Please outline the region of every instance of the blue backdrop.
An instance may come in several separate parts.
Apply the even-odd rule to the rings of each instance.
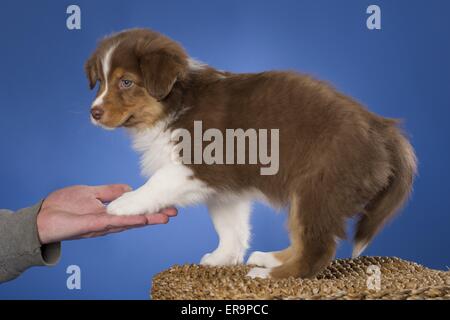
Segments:
[[[145,181],[139,174],[138,157],[131,149],[128,137],[123,131],[106,132],[89,124],[88,112],[94,94],[88,90],[82,64],[94,48],[97,40],[112,32],[133,27],[150,27],[181,42],[191,55],[219,68],[239,72],[250,72],[271,69],[295,69],[329,80],[341,90],[368,105],[370,109],[385,116],[403,118],[420,160],[420,175],[416,182],[414,195],[402,214],[386,227],[365,252],[369,255],[399,256],[435,268],[446,269],[450,262],[450,199],[448,190],[450,154],[449,148],[450,84],[450,1],[438,1],[294,0],[158,1],[1,1],[0,8],[0,207],[16,209],[33,204],[53,190],[68,185],[124,182],[136,187]],[[0,298],[69,298],[148,298],[152,275],[174,264],[198,262],[203,254],[215,248],[217,239],[204,206],[184,209],[169,225],[151,227],[101,238],[63,243],[63,260],[54,268],[32,268],[15,281],[0,285]],[[284,225],[285,217],[260,204],[254,209],[252,250],[273,250],[285,247],[288,243]],[[71,4],[80,5],[82,13],[82,29],[70,31],[66,27],[66,8]],[[382,29],[370,31],[366,26],[366,8],[371,4],[380,5],[382,12]],[[82,273],[82,290],[66,289],[66,267],[73,264],[80,265]],[[351,250],[349,242],[342,242],[337,257],[348,257]]]

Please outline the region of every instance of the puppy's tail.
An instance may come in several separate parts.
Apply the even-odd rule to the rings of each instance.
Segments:
[[[388,185],[366,206],[365,211],[358,222],[354,239],[354,247],[352,256],[355,257],[359,256],[383,225],[401,208],[408,198],[412,190],[413,181],[417,171],[417,160],[412,146],[399,129],[395,126],[388,126],[388,139],[386,146],[391,155],[392,176]]]

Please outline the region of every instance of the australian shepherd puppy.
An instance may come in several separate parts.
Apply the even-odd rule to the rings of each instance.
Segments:
[[[92,89],[100,82],[99,89],[90,111],[93,124],[106,128],[126,127],[131,134],[135,149],[142,154],[142,172],[150,178],[143,186],[122,196],[108,205],[108,213],[118,215],[138,215],[171,206],[185,206],[200,203],[207,205],[220,240],[217,249],[202,258],[201,263],[207,265],[232,265],[242,263],[249,244],[251,201],[263,200],[275,207],[288,209],[288,224],[291,243],[288,248],[275,252],[254,252],[246,263],[255,265],[248,276],[277,278],[314,276],[330,263],[334,256],[338,240],[345,237],[346,219],[358,217],[355,236],[354,256],[358,256],[384,224],[406,201],[411,190],[416,170],[416,159],[413,148],[397,126],[397,121],[376,115],[351,98],[337,91],[328,84],[299,73],[274,71],[249,74],[242,74],[220,71],[191,59],[178,43],[154,31],[135,29],[118,33],[102,40],[84,66]],[[218,157],[213,161],[179,161],[173,155],[179,141],[173,138],[175,132],[183,131],[195,135],[196,126],[201,121],[201,132],[212,131],[225,137],[228,129],[253,130],[277,130],[276,140],[268,142],[268,148],[279,159],[275,170],[268,174],[261,174],[268,163],[223,161]],[[235,147],[229,160],[250,156],[250,149]],[[183,150],[184,156],[199,147],[205,147],[212,138],[204,137],[202,141],[194,143],[191,150]]]

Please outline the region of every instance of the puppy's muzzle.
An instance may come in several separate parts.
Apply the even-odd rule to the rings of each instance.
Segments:
[[[91,110],[91,114],[93,118],[94,119],[98,121],[101,119],[104,113],[104,110],[102,108],[98,107],[93,107]]]

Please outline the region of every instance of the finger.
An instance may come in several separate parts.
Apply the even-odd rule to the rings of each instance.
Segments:
[[[169,216],[159,213],[155,213],[157,214],[147,214],[143,216],[146,218],[147,225],[163,224],[167,224],[169,221]]]
[[[107,230],[95,232],[89,233],[83,235],[82,238],[90,238],[99,237],[114,233],[118,233],[123,231],[131,229],[132,228],[127,228],[123,227],[121,228],[112,228]]]
[[[168,216],[171,217],[177,216],[178,212],[177,208],[171,207],[169,208],[164,209],[157,213],[160,213]]]
[[[131,187],[125,184],[114,184],[110,185],[96,186],[92,187],[94,192],[97,199],[103,202],[110,202],[116,199],[122,195],[123,193],[131,191],[132,189]]]
[[[122,227],[112,228],[104,232],[104,234],[118,233],[124,231],[134,228],[143,227],[141,226],[138,226],[134,227]]]
[[[104,228],[124,227],[129,228],[133,228],[147,225],[164,224],[169,223],[169,216],[165,214],[159,213],[151,214],[131,216],[114,216],[108,215],[104,223],[108,223]]]
[[[169,221],[169,217],[164,214],[157,213],[155,214],[142,215],[134,216],[118,216],[104,215],[97,217],[95,223],[92,224],[90,228],[85,230],[80,237],[85,238],[91,238],[100,236],[105,235],[109,233],[114,233],[136,228],[145,227],[146,225],[165,224]]]
[[[105,230],[89,232],[69,239],[68,240],[84,239],[88,238],[92,238],[104,236],[109,234],[118,233],[132,229],[139,228],[146,226],[146,224],[142,224],[144,225],[138,225],[123,227],[114,227],[110,226],[105,229]]]
[[[87,232],[95,232],[118,227],[128,227],[143,226],[147,224],[147,220],[145,216],[141,215],[129,216],[119,216],[111,215],[104,213],[102,214],[90,215],[86,218],[90,220],[87,224],[88,227],[84,230]]]

